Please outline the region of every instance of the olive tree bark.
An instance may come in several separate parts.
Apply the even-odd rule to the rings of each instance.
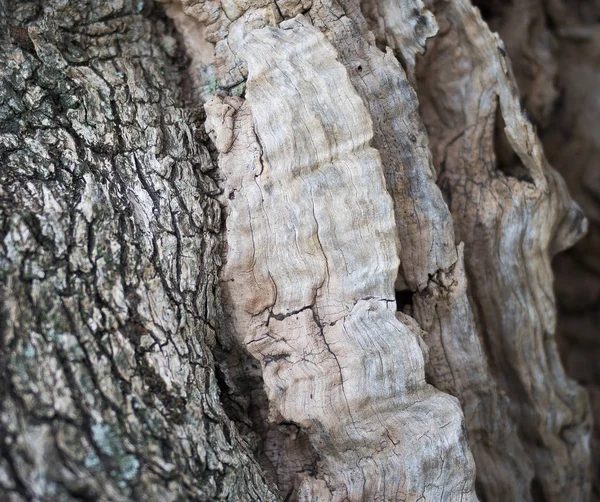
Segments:
[[[516,84],[540,116],[550,116],[556,92],[515,53],[515,75],[510,60],[518,33],[508,29],[506,46],[468,0],[109,0],[63,0],[12,2],[0,0],[0,299],[0,498],[15,502],[39,500],[420,501],[586,501],[590,494],[590,405],[585,391],[565,375],[557,347],[551,258],[583,237],[588,222],[547,159]],[[557,57],[553,34],[527,39],[543,68],[568,74],[569,45]],[[528,6],[556,30],[565,4],[530,0]],[[546,136],[552,161],[563,162],[549,147],[566,141],[559,126]],[[518,24],[514,9],[499,10],[500,29]],[[592,87],[564,85],[583,100]],[[492,2],[477,2],[489,20]]]
[[[600,366],[598,362],[600,354],[600,247],[600,146],[598,136],[600,109],[597,92],[600,81],[600,2],[594,0],[568,1],[551,1],[531,0],[517,4],[496,1],[478,0],[478,4],[491,27],[499,32],[506,44],[506,50],[512,61],[524,106],[536,124],[549,159],[564,178],[574,199],[581,205],[590,223],[588,233],[574,248],[557,256],[553,264],[556,277],[555,286],[559,309],[558,332],[562,358],[569,375],[581,382],[589,392],[593,408],[595,425],[592,437],[594,500],[600,500]]]
[[[194,135],[193,122],[181,98],[181,61],[172,32],[161,11],[143,2],[2,2],[0,14],[1,46],[0,126],[2,243],[1,260],[2,329],[0,339],[0,499],[8,501],[135,500],[277,500],[276,490],[268,483],[245,442],[222,409],[211,348],[219,321],[215,294],[221,214],[211,173],[214,167],[201,136]]]

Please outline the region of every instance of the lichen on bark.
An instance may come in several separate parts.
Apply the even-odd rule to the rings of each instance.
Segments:
[[[274,500],[278,498],[220,404],[211,349],[219,323],[219,304],[215,295],[221,213],[211,172],[215,167],[194,129],[180,90],[185,69],[169,20],[151,2],[0,2],[0,76],[0,216],[0,296],[2,304],[0,346],[0,499],[9,501],[42,500]]]

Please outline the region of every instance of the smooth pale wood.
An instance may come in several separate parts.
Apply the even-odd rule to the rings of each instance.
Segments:
[[[244,50],[248,72],[246,99],[216,98],[206,104],[211,133],[217,145],[233,143],[221,151],[219,162],[224,181],[227,210],[227,251],[222,276],[225,304],[234,331],[262,366],[273,421],[295,425],[305,431],[320,458],[316,478],[306,475],[299,488],[299,499],[311,501],[317,492],[332,500],[417,500],[420,496],[474,499],[472,484],[473,465],[462,427],[463,416],[455,400],[425,383],[423,355],[413,326],[395,319],[394,285],[398,264],[392,202],[386,190],[378,152],[370,146],[372,131],[368,112],[353,88],[344,67],[335,60],[336,52],[321,33],[301,19],[280,24],[283,29],[267,28],[249,33]],[[225,106],[236,110],[233,131],[227,127]]]

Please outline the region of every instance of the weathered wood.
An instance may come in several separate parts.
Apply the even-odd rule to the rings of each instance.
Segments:
[[[328,38],[373,121],[373,147],[380,152],[388,190],[392,196],[399,241],[400,269],[395,288],[412,304],[402,306],[425,330],[428,377],[435,386],[459,397],[465,411],[470,440],[479,467],[478,488],[485,500],[535,500],[540,490],[552,499],[575,489],[584,497],[587,492],[585,477],[588,410],[583,394],[564,378],[550,337],[554,330],[554,304],[547,296],[551,279],[548,270],[550,255],[574,242],[586,227],[578,209],[572,206],[562,183],[546,166],[535,133],[521,110],[503,49],[465,2],[449,2],[443,7],[454,14],[452,25],[442,16],[445,31],[433,41],[433,47],[443,47],[446,41],[461,36],[470,43],[462,55],[451,60],[443,51],[426,57],[432,68],[424,67],[421,77],[433,94],[425,108],[435,102],[435,113],[451,108],[456,115],[467,115],[465,129],[459,134],[460,120],[445,122],[433,114],[429,115],[437,171],[446,175],[445,161],[474,166],[453,185],[441,180],[458,225],[456,242],[450,212],[436,186],[427,135],[419,117],[416,97],[402,68],[391,52],[382,53],[375,44],[391,43],[413,79],[415,54],[422,51],[425,40],[436,33],[436,21],[421,3],[362,2],[375,38],[355,2],[272,5],[268,1],[244,5],[227,14],[193,1],[183,1],[183,11],[205,25],[206,41],[215,44],[215,73],[222,88],[242,89],[249,72],[249,58],[243,55],[246,41],[257,28],[276,26],[302,9],[310,22]],[[483,246],[476,231],[478,213],[472,218],[457,215],[455,196],[479,203],[481,213],[491,213],[487,221],[488,232],[508,235],[497,244],[518,261],[508,228],[535,241],[527,254],[527,264],[513,271],[477,298],[493,267],[498,274],[506,272],[496,257],[488,267],[477,252],[494,253],[494,241],[485,249],[469,249]],[[239,102],[222,97],[208,105],[214,114],[208,121],[217,145],[226,153],[222,167],[232,178],[227,181],[230,193],[237,196],[244,176],[230,174],[234,160],[229,151],[233,140],[246,135],[232,131],[238,113],[257,127],[257,119],[248,117],[249,110]],[[237,332],[245,333],[256,319],[242,319],[251,309],[245,302],[276,304],[275,292],[260,295],[253,276],[248,286],[232,286],[227,300],[232,317],[237,319]],[[470,199],[474,191],[463,184],[485,184],[480,165],[495,167],[493,146],[496,117],[495,96],[503,96],[501,121],[506,121],[509,140],[496,145],[502,177],[490,176],[495,200]],[[440,157],[444,134],[452,135],[455,158],[464,140],[483,145],[484,157],[470,160]],[[272,91],[287,95],[286,105],[267,122],[275,135],[278,121],[294,112],[299,96],[284,90],[294,79],[280,77]],[[512,197],[504,178],[519,182],[523,207],[505,222],[495,206]],[[468,96],[455,95],[449,82],[465,76],[464,71],[454,69],[463,62],[483,77],[471,83]],[[561,392],[571,400],[566,418],[558,407],[555,412],[558,425],[539,423],[548,408],[558,403]],[[526,210],[542,216],[556,215],[538,228],[523,220]],[[262,163],[269,160],[262,145],[243,143]],[[242,240],[234,237],[226,263],[237,263],[236,250],[243,249]],[[543,472],[544,461],[556,453],[563,457],[554,471]],[[540,390],[519,393],[531,370]],[[294,146],[302,152],[308,140],[292,127]],[[499,340],[490,343],[491,331],[487,324],[491,318],[505,321],[496,327]],[[473,285],[469,286],[464,272],[461,239],[466,243],[467,270]],[[568,429],[575,435],[573,448],[564,446],[562,432]],[[528,333],[540,342],[537,348],[518,339]],[[541,180],[533,193],[524,183],[530,178]],[[286,54],[276,50],[272,66],[287,59]],[[546,277],[528,277],[525,267],[539,270]],[[291,225],[296,233],[305,224],[298,217]],[[311,289],[301,287],[295,294],[312,296]],[[513,289],[526,298],[523,305],[518,305]],[[566,465],[570,448],[577,460],[570,466]],[[256,232],[282,234],[262,225]],[[547,203],[543,210],[530,204],[538,199]],[[470,105],[482,100],[485,106],[471,112]],[[292,261],[282,273],[293,274],[296,266]],[[256,249],[271,250],[272,245],[252,243]],[[295,201],[294,186],[285,187],[292,192],[284,200]],[[276,145],[290,155],[293,150],[282,142]],[[496,346],[505,348],[505,354],[490,353]],[[524,326],[515,326],[523,316],[530,317]],[[524,158],[515,163],[511,148]],[[506,368],[501,368],[501,358],[511,359]],[[299,300],[296,311],[310,305]],[[528,303],[536,306],[540,313],[531,312]],[[262,106],[276,106],[274,102],[262,101]],[[278,396],[270,398],[277,408]],[[517,341],[510,339],[517,328]],[[314,458],[314,452],[306,452],[307,458]]]
[[[469,498],[472,463],[462,431],[462,414],[455,400],[425,384],[423,358],[415,330],[395,318],[394,284],[398,268],[392,201],[386,191],[378,151],[369,146],[372,136],[369,116],[330,44],[321,33],[300,18],[280,25],[282,29],[266,28],[250,32],[242,53],[248,69],[246,98],[215,99],[206,104],[209,125],[223,124],[212,133],[221,152],[219,163],[225,181],[223,199],[227,204],[227,253],[222,275],[225,302],[234,330],[261,364],[274,422],[293,424],[306,432],[320,459],[316,479],[307,476],[299,487],[299,499],[312,501],[318,492],[326,500],[371,500],[433,498]]]
[[[552,291],[551,257],[580,238],[587,224],[558,174],[549,166],[518,91],[543,127],[550,157],[564,167],[572,157],[577,167],[566,176],[592,218],[592,235],[562,263],[568,272],[575,256],[595,268],[595,200],[580,184],[586,158],[596,158],[594,136],[585,133],[593,119],[574,104],[591,96],[595,76],[577,81],[577,72],[595,75],[594,32],[561,1],[528,0],[522,5],[482,0],[476,2],[508,42],[504,45],[467,0],[177,0],[131,2],[59,0],[13,4],[0,0],[0,145],[0,294],[2,309],[0,344],[0,498],[11,500],[196,500],[407,501],[432,500],[533,501],[586,500],[589,493],[589,405],[582,391],[563,373],[555,343],[556,308]],[[590,323],[598,290],[591,281],[580,312],[562,324],[566,333]],[[566,90],[567,105],[557,108],[556,74]],[[572,342],[566,361],[584,360]],[[591,381],[595,365],[579,365]],[[584,43],[585,63],[575,60]],[[562,292],[576,281],[561,279]],[[563,302],[582,294],[570,289]],[[514,57],[515,79],[507,53]]]
[[[570,198],[563,180],[547,163],[533,125],[522,107],[505,49],[499,38],[490,32],[477,11],[467,1],[440,1],[433,4],[441,33],[431,43],[420,70],[419,97],[441,186],[454,217],[457,238],[465,242],[465,259],[470,295],[494,377],[510,399],[510,408],[535,473],[531,485],[530,498],[547,500],[586,499],[589,488],[588,478],[590,413],[586,394],[565,376],[555,342],[556,317],[550,263],[553,254],[571,245],[586,231],[586,221],[580,209]]]
[[[582,207],[590,223],[588,234],[572,249],[554,258],[555,286],[559,310],[557,333],[563,359],[568,374],[584,384],[590,394],[595,424],[592,442],[594,461],[594,498],[600,500],[600,379],[598,369],[600,353],[600,323],[598,318],[600,297],[600,179],[598,175],[598,161],[600,157],[597,134],[600,118],[597,90],[600,83],[600,27],[598,23],[600,3],[596,1],[574,2],[529,0],[525,10],[515,5],[479,2],[491,27],[499,32],[505,42],[518,82],[523,103],[535,121],[547,155],[551,163],[563,176],[573,197]]]

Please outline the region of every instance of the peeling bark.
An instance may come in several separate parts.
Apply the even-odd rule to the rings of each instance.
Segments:
[[[579,207],[571,201],[563,181],[547,163],[533,125],[522,108],[505,49],[500,39],[489,31],[476,9],[464,1],[441,1],[433,4],[441,33],[432,42],[420,70],[419,94],[440,184],[454,216],[457,238],[465,243],[465,262],[472,302],[493,374],[502,390],[508,394],[520,437],[534,469],[529,498],[547,500],[586,499],[589,488],[588,478],[590,413],[586,394],[566,377],[560,363],[555,338],[556,319],[550,265],[551,255],[570,246],[585,232],[586,222]]]
[[[576,207],[572,207],[562,184],[549,170],[550,182],[539,186],[539,193],[529,199],[551,199],[547,206],[556,212],[557,223],[548,222],[547,230],[540,234],[530,262],[546,274],[546,278],[530,287],[527,274],[513,278],[519,291],[535,290],[531,303],[541,301],[540,311],[550,315],[531,314],[527,306],[514,306],[515,300],[503,292],[513,287],[510,280],[500,286],[499,303],[510,303],[505,326],[499,328],[505,339],[521,313],[525,312],[533,317],[521,332],[548,339],[546,349],[538,352],[539,365],[533,369],[539,386],[547,392],[543,406],[535,419],[536,402],[517,404],[509,402],[524,397],[507,390],[516,378],[494,368],[498,361],[489,363],[488,329],[477,298],[469,298],[463,263],[460,229],[455,242],[450,212],[435,184],[428,139],[417,110],[418,103],[401,66],[389,51],[385,55],[375,47],[376,41],[356,6],[346,2],[340,5],[315,3],[302,6],[308,19],[327,36],[374,121],[372,146],[381,154],[388,189],[393,198],[398,233],[401,264],[396,284],[400,296],[409,297],[412,305],[405,308],[426,331],[429,379],[435,386],[459,397],[466,414],[469,437],[479,467],[478,486],[486,500],[518,499],[523,501],[537,497],[538,485],[552,498],[568,492],[575,486],[585,498],[586,438],[589,419],[585,397],[562,376],[550,335],[554,330],[552,299],[546,297],[551,278],[546,272],[551,254],[572,244],[584,231],[585,223]],[[484,23],[462,18],[453,31],[485,39],[477,49],[488,53],[469,52],[463,59],[483,74],[495,65],[496,95],[504,94],[506,113],[497,120],[514,132],[497,147],[505,177],[529,180],[528,169],[546,177],[546,169],[534,131],[515,101],[515,84],[504,59],[499,59],[504,49],[495,42]],[[295,9],[279,9],[276,15],[267,2],[225,18],[215,16],[211,29],[224,38],[214,41],[216,74],[226,90],[232,74],[245,78],[249,71],[247,59],[242,56],[244,40],[262,26],[278,25],[282,18],[298,13]],[[415,11],[408,12],[406,5],[367,3],[362,5],[380,42],[390,41],[412,77],[414,70],[414,56],[436,29],[432,14],[415,4],[427,29],[418,33],[409,27],[414,20]],[[562,436],[557,442],[554,437],[567,429],[574,431],[574,449],[575,464],[563,471],[566,453],[556,470],[540,481],[543,459],[564,450]],[[557,412],[558,427],[538,424],[550,403],[557,403],[557,394],[570,394],[571,416],[563,417]],[[217,114],[209,120],[209,128],[217,128],[237,115],[240,105],[223,107],[226,97],[206,105]],[[236,306],[234,300],[268,302],[267,297],[237,285],[231,289],[231,312],[250,312],[253,308]],[[227,124],[215,137],[216,145],[230,145],[231,138],[243,136]],[[184,11],[201,21],[206,18],[204,8],[193,2],[184,2]],[[494,96],[490,94],[491,136],[483,138],[483,145],[494,139],[496,118]],[[436,74],[437,68],[425,72],[433,85],[439,86],[447,75]],[[505,372],[527,372],[530,364],[521,359]],[[472,123],[489,132],[486,109]],[[467,98],[476,102],[482,93],[493,89],[475,86]],[[449,199],[455,195],[464,196],[464,189],[458,185],[444,191]],[[513,160],[511,147],[522,151],[526,168]],[[243,182],[239,175],[228,188],[235,196]],[[303,149],[302,143],[308,142],[293,129],[295,148]],[[289,310],[298,313],[314,304],[301,301]],[[541,439],[528,437],[521,431],[537,427]],[[508,354],[523,348],[523,343],[508,341]],[[501,220],[489,220],[490,231],[501,232]],[[244,319],[234,331],[244,332],[254,322]],[[261,145],[256,144],[254,159],[268,157]],[[452,71],[452,65],[442,58],[433,65],[444,65],[443,71]],[[294,93],[287,95],[286,108],[300,99]],[[540,380],[555,373],[555,384],[540,384]],[[269,122],[273,129],[281,118],[273,114]],[[530,453],[531,443],[548,453]],[[230,56],[220,57],[225,39]],[[279,78],[277,92],[290,83]],[[231,245],[235,252],[243,247],[237,239]],[[300,288],[299,294],[312,295],[311,288]],[[273,65],[289,57],[280,52]],[[521,415],[533,412],[535,417],[522,419]],[[269,244],[254,244],[258,248],[270,249]],[[572,486],[565,481],[576,473]],[[435,99],[445,99],[436,89]],[[292,150],[279,144],[289,156]],[[302,228],[300,220],[291,227]],[[488,273],[482,265],[478,274]],[[506,199],[506,190],[497,197]],[[295,268],[289,263],[286,274]],[[264,168],[253,166],[255,173]],[[275,106],[265,100],[263,106]],[[557,482],[548,481],[557,474]],[[284,107],[278,113],[289,113]]]
[[[594,461],[594,500],[600,499],[600,428],[598,356],[600,337],[598,318],[600,296],[599,227],[600,217],[598,163],[600,156],[597,135],[599,108],[596,96],[600,81],[599,36],[600,3],[594,1],[566,2],[562,1],[544,2],[538,0],[529,2],[525,17],[515,6],[494,3],[480,2],[489,23],[505,39],[507,52],[511,57],[521,92],[522,101],[539,127],[539,132],[548,158],[564,178],[574,199],[580,204],[590,222],[588,234],[572,249],[557,256],[553,263],[556,276],[555,288],[559,310],[557,331],[563,359],[568,373],[587,387],[594,410],[595,424],[592,442]],[[521,29],[516,29],[515,19],[521,19]]]
[[[422,353],[413,330],[395,318],[394,285],[398,268],[392,203],[386,192],[378,153],[369,145],[372,135],[369,117],[343,66],[335,61],[335,51],[322,34],[300,19],[280,24],[282,29],[266,28],[251,32],[242,53],[247,59],[248,77],[246,98],[207,104],[208,113],[225,105],[236,109],[233,132],[222,119],[222,129],[215,132],[215,144],[229,144],[228,137],[238,138],[228,150],[221,150],[219,164],[225,180],[224,199],[227,203],[227,254],[222,275],[224,297],[234,330],[261,364],[273,421],[291,423],[305,431],[320,459],[315,480],[307,476],[300,485],[299,500],[313,500],[317,493],[326,500],[384,500],[451,497],[467,499],[472,489],[472,462],[462,433],[462,414],[454,399],[425,384]]]

